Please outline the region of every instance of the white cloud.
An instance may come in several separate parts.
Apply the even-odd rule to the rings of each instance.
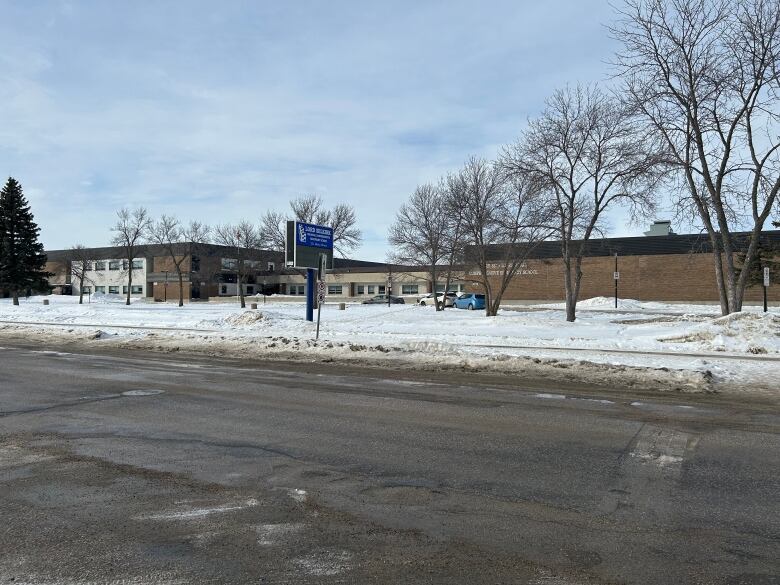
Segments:
[[[90,245],[106,244],[115,210],[122,205],[146,205],[155,213],[167,212],[217,223],[257,216],[268,207],[285,208],[287,200],[301,193],[317,192],[330,204],[345,201],[354,205],[368,239],[359,257],[384,259],[384,234],[401,200],[420,182],[435,180],[473,154],[492,156],[500,144],[513,139],[553,88],[566,82],[603,77],[610,48],[600,24],[610,16],[605,3],[568,0],[549,7],[515,2],[454,2],[369,4],[356,2],[314,3],[185,3],[169,5],[98,4],[77,2],[16,4],[1,24],[0,91],[4,111],[0,131],[1,172],[21,180],[33,205],[47,248],[71,246],[76,238]]]

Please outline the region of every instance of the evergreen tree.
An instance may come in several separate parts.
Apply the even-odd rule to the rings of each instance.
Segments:
[[[43,290],[49,287],[46,278],[50,274],[43,270],[46,262],[43,246],[38,240],[40,229],[35,222],[28,203],[23,194],[21,184],[10,176],[7,182],[0,193],[0,289],[10,290],[14,305],[18,305],[19,292],[29,289]]]
[[[763,286],[763,270],[765,267],[769,268],[771,273],[777,275],[780,271],[780,246],[764,240],[759,239],[756,253],[749,268],[747,283],[748,287]],[[746,253],[742,252],[737,255],[737,262],[740,266],[744,265]]]

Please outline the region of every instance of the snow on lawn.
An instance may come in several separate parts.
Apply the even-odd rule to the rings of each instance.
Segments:
[[[717,317],[717,307],[710,305],[681,305],[621,300],[616,310],[611,299],[598,298],[581,301],[577,322],[566,323],[562,308],[556,305],[506,308],[495,317],[485,317],[483,312],[452,309],[437,313],[434,308],[414,305],[349,305],[341,312],[336,304],[323,305],[320,343],[313,344],[315,326],[304,319],[304,304],[291,302],[260,303],[257,311],[242,310],[236,303],[194,303],[182,306],[138,300],[127,307],[117,295],[99,295],[99,301],[79,305],[77,297],[52,296],[48,306],[42,305],[42,297],[23,299],[14,307],[8,299],[0,300],[0,328],[19,332],[7,322],[37,324],[52,334],[50,325],[91,327],[117,339],[130,339],[138,345],[141,338],[165,339],[168,346],[175,342],[183,350],[229,343],[251,344],[270,353],[280,348],[321,356],[345,356],[360,351],[387,353],[390,348],[397,359],[490,365],[492,370],[507,370],[510,361],[525,357],[555,361],[568,360],[608,366],[625,366],[693,372],[727,382],[739,380],[774,388],[780,368],[780,313],[777,308],[764,315],[757,307],[725,317]],[[750,360],[751,356],[762,357],[762,361]]]

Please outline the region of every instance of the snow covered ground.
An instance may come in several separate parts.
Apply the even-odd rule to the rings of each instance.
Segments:
[[[710,305],[682,305],[621,300],[619,309],[613,309],[613,299],[599,298],[581,301],[576,323],[566,323],[561,304],[509,308],[488,319],[482,312],[451,309],[437,313],[434,308],[411,305],[349,305],[341,312],[336,304],[324,304],[319,343],[314,343],[315,325],[304,320],[304,304],[284,302],[261,303],[257,311],[242,310],[236,303],[193,303],[180,308],[172,304],[152,303],[141,299],[126,307],[120,297],[103,295],[89,304],[77,305],[77,297],[49,296],[50,305],[43,306],[41,297],[33,297],[15,308],[8,299],[0,300],[0,335],[13,336],[82,338],[98,342],[167,350],[190,350],[226,355],[233,354],[278,357],[294,354],[302,358],[389,362],[429,368],[452,367],[575,378],[600,383],[647,384],[694,390],[721,388],[753,390],[780,394],[780,312],[776,307],[764,315],[757,306],[727,317],[718,317],[718,307]]]

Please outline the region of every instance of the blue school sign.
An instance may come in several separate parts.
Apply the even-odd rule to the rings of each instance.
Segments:
[[[326,250],[332,250],[333,246],[333,229],[329,227],[299,222],[296,222],[296,243],[300,246],[314,247]]]
[[[286,265],[298,268],[320,268],[321,256],[325,255],[325,267],[329,269],[333,268],[333,229],[330,227],[289,220],[287,224],[286,237]]]

